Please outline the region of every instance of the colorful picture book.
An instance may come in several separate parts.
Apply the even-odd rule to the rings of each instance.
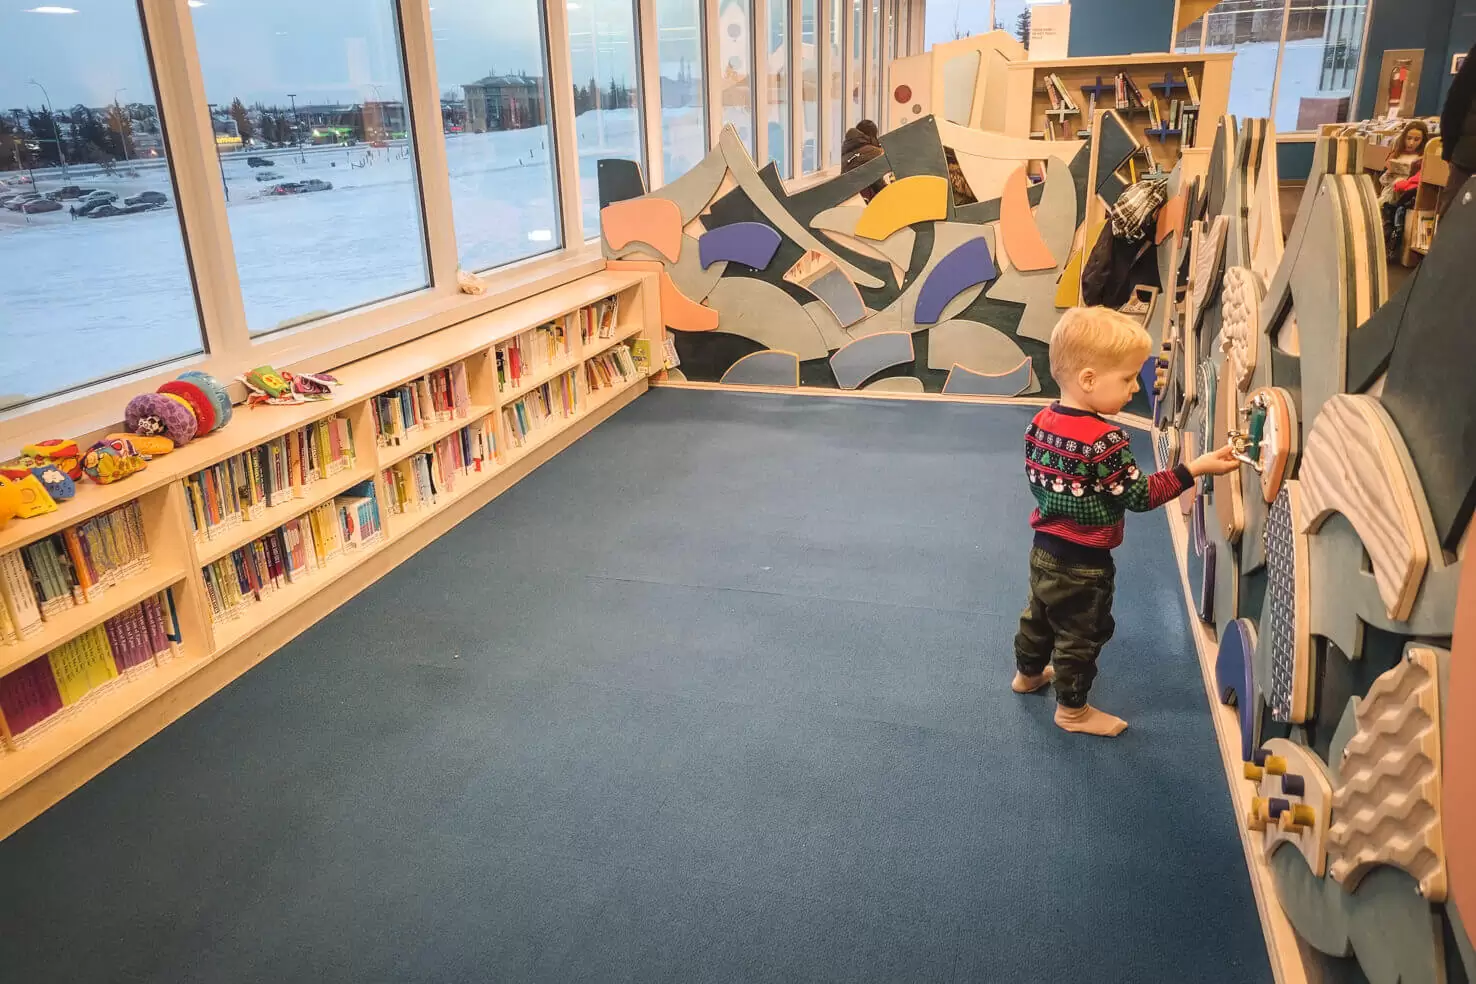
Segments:
[[[372,400],[376,430],[376,441],[379,446],[399,446],[417,431],[432,424],[466,417],[470,411],[471,401],[465,363],[458,362],[379,395]]]
[[[484,466],[499,457],[492,418],[486,417],[476,423],[464,428],[385,470],[382,475],[388,508],[391,513],[407,513],[429,508],[456,492],[459,479],[482,471]]]
[[[617,330],[618,316],[618,298],[612,296],[594,304],[583,308],[573,316],[578,320],[581,343],[588,344],[596,340],[614,338]]]
[[[549,427],[554,420],[571,418],[578,410],[578,399],[575,372],[571,370],[547,382],[502,410],[509,443],[514,448],[524,447],[535,434]]]
[[[550,322],[521,333],[495,347],[497,389],[499,393],[506,393],[517,389],[533,376],[571,356],[575,324],[583,312],[576,312],[559,321]]]
[[[586,362],[585,367],[586,392],[592,396],[604,390],[613,388],[637,377],[638,373],[630,348],[623,344]]]
[[[139,502],[134,501],[48,537],[0,556],[0,647],[22,641],[43,629],[45,622],[74,607],[98,599],[108,587],[148,568],[150,559]]]
[[[0,678],[0,714],[11,737],[18,738],[97,694],[114,681],[141,673],[172,657],[181,638],[172,592],[167,590],[124,611]]]
[[[268,509],[303,497],[314,483],[352,469],[356,465],[351,422],[345,417],[335,417],[315,422],[218,463],[188,477],[184,482],[194,535],[202,543],[244,522],[260,519]]]

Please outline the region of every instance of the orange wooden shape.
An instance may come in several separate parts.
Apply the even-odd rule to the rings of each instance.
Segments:
[[[1009,263],[1022,272],[1048,270],[1056,268],[1056,261],[1040,233],[1030,206],[1028,196],[1028,181],[1025,168],[1021,166],[1006,181],[1001,200],[1000,229]]]
[[[1186,192],[1182,190],[1176,195],[1167,201],[1158,213],[1155,235],[1155,244],[1161,244],[1172,233],[1182,231],[1183,218],[1186,202]]]
[[[611,249],[620,250],[635,240],[650,245],[673,263],[679,258],[682,245],[682,224],[680,208],[674,201],[658,198],[637,198],[610,204],[601,209],[601,227],[604,238]]]
[[[1455,621],[1450,660],[1448,688],[1442,714],[1446,729],[1443,742],[1443,827],[1451,897],[1467,922],[1476,918],[1476,561],[1471,551],[1476,529],[1467,529],[1467,548],[1455,609]]]
[[[608,260],[606,266],[612,270],[651,270],[659,273],[661,314],[664,325],[675,330],[688,331],[710,331],[718,328],[718,311],[690,299],[677,288],[663,264],[653,260]]]

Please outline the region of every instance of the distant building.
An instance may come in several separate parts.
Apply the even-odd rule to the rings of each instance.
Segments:
[[[542,79],[519,74],[507,75],[489,75],[482,79],[462,86],[465,94],[467,129],[471,132],[518,129],[542,124],[545,120]]]

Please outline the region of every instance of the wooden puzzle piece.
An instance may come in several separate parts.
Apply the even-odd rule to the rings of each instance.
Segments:
[[[748,354],[736,362],[723,374],[720,382],[727,385],[783,387],[799,387],[799,361],[795,353],[769,350]]]
[[[683,234],[680,210],[672,201],[655,198],[637,198],[613,203],[602,208],[600,212],[602,234],[605,241],[612,250],[620,250],[634,241],[648,244],[670,262],[676,262],[681,251]]]
[[[1216,659],[1216,675],[1217,693],[1222,703],[1236,707],[1240,728],[1241,746],[1240,757],[1249,762],[1257,746],[1258,729],[1257,714],[1260,705],[1255,683],[1254,671],[1257,636],[1255,624],[1249,619],[1237,618],[1230,620],[1221,636]]]
[[[611,260],[634,261],[645,260],[662,264],[671,278],[672,282],[681,293],[691,300],[699,303],[704,300],[726,270],[726,262],[720,261],[705,268],[701,265],[698,241],[690,236],[683,235],[681,253],[675,263],[668,263],[652,249],[639,243],[634,243],[619,252]]]
[[[928,325],[917,318],[917,308],[923,287],[939,264],[957,250],[973,242],[982,242],[985,248],[994,256],[993,228],[954,222],[942,222],[934,224],[919,240],[919,254],[923,252],[922,247],[930,245],[923,260],[915,263],[909,274],[908,284],[899,297],[902,328],[908,330],[923,330]],[[936,320],[945,321],[959,316],[977,300],[986,287],[983,283],[962,287],[960,292],[946,300]]]
[[[769,349],[794,352],[801,361],[827,357],[830,351],[819,331],[800,303],[783,290],[767,282],[747,277],[723,277],[713,289],[706,301],[707,305],[718,312],[722,331],[750,339]]]
[[[1238,469],[1212,478],[1214,503],[1220,534],[1232,545],[1239,543],[1245,528],[1245,514],[1243,496],[1242,470]],[[1239,428],[1239,405],[1236,383],[1228,368],[1217,378],[1217,390],[1213,410],[1215,421],[1213,440],[1207,447],[1217,448],[1224,446],[1229,440],[1229,432]]]
[[[1109,208],[1114,206],[1127,185],[1116,173],[1128,160],[1140,151],[1141,145],[1130,129],[1114,110],[1106,110],[1098,113],[1094,123],[1094,138],[1093,150],[1096,165],[1093,189]]]
[[[1007,181],[1001,199],[1000,230],[1005,252],[1012,267],[1021,272],[1052,270],[1058,265],[1037,225],[1026,195],[1028,181],[1024,167],[1020,167]]]
[[[1205,526],[1206,500],[1202,493],[1194,495],[1190,519],[1190,537],[1191,553],[1188,559],[1187,571],[1196,614],[1202,622],[1213,625],[1215,612],[1217,561],[1218,545],[1209,536]]]
[[[1221,117],[1217,125],[1204,187],[1205,200],[1203,216],[1212,222],[1215,218],[1226,214],[1225,203],[1229,188],[1229,183],[1236,155],[1237,126],[1235,117],[1230,114]]]
[[[946,120],[966,127],[972,123],[974,101],[982,58],[982,52],[975,48],[944,60],[940,73],[942,88],[942,114]]]
[[[1407,473],[1396,447],[1398,432],[1378,401],[1370,396],[1341,394],[1328,400],[1314,421],[1304,447],[1300,475],[1306,507],[1305,532],[1315,532],[1330,513],[1341,512],[1357,531],[1371,559],[1389,617],[1396,620],[1407,618],[1430,560],[1420,516],[1418,479]]]
[[[942,392],[949,395],[964,395],[1010,397],[1022,395],[1031,385],[1034,378],[1032,360],[1028,356],[1015,369],[996,375],[978,372],[956,365],[951,368]]]
[[[905,272],[910,265],[916,236],[916,231],[909,227],[902,228],[880,242],[859,239],[855,237],[855,227],[862,213],[862,207],[853,205],[841,205],[819,212],[811,221],[811,227],[833,237],[843,246],[886,261],[894,267],[898,284],[902,282]]]
[[[617,202],[637,199],[647,194],[646,183],[639,164],[635,161],[622,158],[603,158],[597,161],[597,186],[600,209]]]
[[[662,321],[665,326],[679,331],[694,332],[715,331],[719,325],[719,312],[684,295],[673,281],[666,266],[659,261],[643,260],[608,260],[607,268],[613,270],[648,270],[658,273]]]
[[[842,326],[849,326],[862,320],[865,316],[865,307],[857,288],[840,270],[832,265],[818,276],[801,285],[828,307]]]
[[[919,394],[924,392],[924,386],[922,380],[912,376],[898,376],[878,379],[861,387],[865,391],[892,392],[896,393]]]
[[[1476,919],[1476,563],[1471,563],[1472,535],[1469,529],[1466,535],[1467,556],[1463,566],[1456,600],[1448,684],[1445,708],[1444,765],[1447,862],[1451,884],[1451,898],[1469,918]]]
[[[1414,645],[1407,647],[1403,661],[1376,679],[1364,698],[1353,698],[1346,712],[1355,716],[1358,730],[1343,748],[1334,800],[1334,822],[1330,832],[1330,847],[1334,854],[1331,876],[1352,891],[1375,865],[1393,865],[1406,871],[1418,881],[1421,894],[1431,902],[1444,901],[1447,889],[1441,811],[1441,720],[1438,655],[1432,648]]]
[[[1006,334],[988,325],[963,319],[954,319],[935,326],[928,331],[928,368],[945,371],[956,365],[974,372],[990,375],[1006,374],[1019,366],[1026,356],[1017,343]],[[1016,395],[1025,395],[1039,391],[1039,381],[1032,375],[1027,388]]]
[[[1249,388],[1257,363],[1260,322],[1259,309],[1262,286],[1259,279],[1251,269],[1244,267],[1230,267],[1225,271],[1222,295],[1222,308],[1221,347],[1225,354],[1227,371],[1233,376],[1237,388],[1243,392]]]
[[[1297,481],[1286,481],[1268,513],[1264,536],[1267,583],[1260,636],[1267,673],[1257,677],[1268,686],[1268,700],[1274,720],[1303,724],[1311,713],[1313,681],[1310,616],[1309,551],[1304,523],[1303,490]]]
[[[934,175],[920,174],[903,178],[888,185],[866,205],[855,227],[855,236],[877,241],[884,240],[902,228],[926,221],[942,221],[947,219],[951,190],[946,178]]]
[[[701,266],[705,269],[715,263],[722,261],[743,263],[753,269],[762,270],[768,266],[780,246],[782,236],[770,226],[756,222],[738,222],[727,225],[719,226],[703,234],[698,241]]]
[[[1273,278],[1281,261],[1285,246],[1280,198],[1279,171],[1274,126],[1268,121],[1259,170],[1251,199],[1248,226],[1250,253],[1250,268],[1260,279],[1263,286]]]
[[[1169,237],[1182,232],[1186,209],[1187,189],[1180,189],[1177,193],[1170,197],[1160,209],[1157,218],[1155,228],[1155,245],[1162,245]]]
[[[1247,825],[1252,832],[1262,833],[1262,847],[1269,859],[1283,844],[1290,844],[1300,852],[1313,876],[1322,877],[1327,868],[1329,823],[1334,807],[1334,797],[1326,766],[1310,749],[1285,739],[1272,738],[1250,757],[1245,766],[1245,777],[1258,785],[1257,796],[1253,798],[1247,817]]]
[[[830,367],[841,389],[855,389],[879,372],[897,365],[910,364],[915,358],[911,332],[903,331],[877,333],[854,341],[835,352],[830,359]]]
[[[1202,227],[1195,259],[1196,268],[1193,276],[1192,287],[1194,319],[1186,322],[1190,330],[1197,328],[1204,311],[1213,303],[1222,279],[1221,272],[1226,238],[1230,220],[1222,214],[1214,218],[1207,227]]]
[[[1059,316],[1055,304],[1056,283],[1059,272],[1056,268],[1025,272],[1017,268],[1015,258],[1007,244],[1001,251],[1010,263],[986,293],[987,298],[1025,304],[1016,332],[1018,336],[1048,344]],[[1064,258],[1073,232],[1072,218],[1076,210],[1076,194],[1069,167],[1053,158],[1048,164],[1047,176],[1040,207],[1033,218],[1038,221],[1037,232],[1045,235],[1044,243]],[[1008,235],[1001,221],[1001,237]]]
[[[801,305],[816,326],[828,351],[837,350],[854,340],[852,334],[845,327],[841,326],[834,312],[823,302],[817,299]]]
[[[1202,222],[1195,220],[1189,223],[1187,233],[1187,248],[1188,254],[1186,286],[1184,290],[1183,313],[1178,333],[1181,338],[1191,338],[1196,336],[1194,329],[1198,324],[1201,317],[1195,303],[1196,287],[1196,280],[1199,270],[1199,256],[1207,233]]]
[[[935,265],[923,281],[916,303],[914,322],[919,325],[937,323],[948,302],[968,288],[993,280],[997,275],[988,244],[984,238],[980,237],[966,242],[952,250]]]
[[[1259,445],[1260,487],[1263,500],[1268,504],[1275,501],[1284,481],[1295,472],[1300,456],[1300,427],[1294,400],[1289,392],[1278,387],[1264,387],[1250,394],[1250,404],[1264,409],[1264,418]]]
[[[1069,166],[1078,161],[1079,155],[1089,153],[1087,141],[1077,140],[1042,141],[1006,136],[1000,133],[960,126],[941,120],[937,122],[940,138],[945,146],[952,150],[971,188],[981,205],[1002,196],[1006,181],[1024,164],[1030,160],[1055,159]],[[1033,186],[1031,192],[1038,190]]]
[[[1155,447],[1157,468],[1161,470],[1171,468],[1180,462],[1180,452],[1179,433],[1174,427],[1155,430]]]

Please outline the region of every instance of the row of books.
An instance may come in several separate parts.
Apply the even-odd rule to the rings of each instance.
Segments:
[[[465,428],[384,471],[383,478],[388,510],[393,514],[418,511],[431,507],[456,491],[459,480],[483,470],[484,464],[490,464],[498,455],[493,417],[487,417]]]
[[[359,550],[377,542],[383,535],[373,481],[365,481],[339,496],[286,523],[274,531],[247,544],[202,569],[206,592],[210,600],[212,620],[217,623],[239,617],[254,603],[329,566],[347,551]]]
[[[521,333],[495,347],[497,387],[499,393],[517,389],[525,379],[571,355],[573,323],[581,312],[577,312],[562,321],[550,322]]]
[[[207,541],[244,522],[260,519],[266,510],[305,496],[308,489],[316,482],[352,469],[356,461],[351,423],[347,418],[335,416],[300,428],[195,473],[184,480],[194,534],[198,542]]]
[[[133,501],[14,551],[0,555],[0,641],[0,646],[17,643],[42,630],[45,622],[78,605],[97,600],[108,587],[148,568],[150,559],[140,505]]]
[[[1053,110],[1066,110],[1074,112],[1079,111],[1078,105],[1067,87],[1058,74],[1050,72],[1045,78],[1044,85]]]
[[[571,417],[577,412],[577,390],[575,372],[571,370],[549,381],[502,410],[509,444],[515,448],[522,448],[534,434],[548,427],[553,420]]]
[[[581,341],[586,345],[596,340],[614,338],[617,330],[618,310],[618,298],[612,296],[584,308],[569,317],[577,318]]]
[[[0,713],[12,738],[30,734],[38,725],[56,719],[62,711],[75,707],[121,678],[129,678],[173,656],[175,644],[181,641],[172,592],[168,590],[124,611],[59,647],[0,678]]]
[[[628,382],[638,374],[632,354],[628,346],[620,345],[611,350],[587,361],[585,365],[586,391],[592,395],[603,390]]]
[[[464,362],[458,362],[379,395],[373,400],[377,445],[382,446],[399,446],[415,431],[435,423],[464,418],[470,411],[471,401],[466,368]]]

